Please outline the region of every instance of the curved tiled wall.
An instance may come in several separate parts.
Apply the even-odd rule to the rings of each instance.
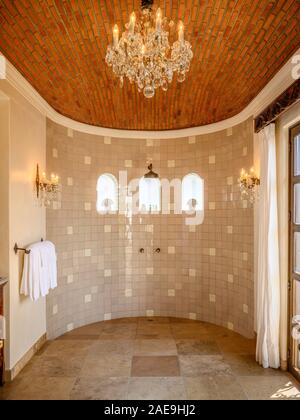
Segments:
[[[59,287],[47,298],[47,320],[49,337],[54,338],[71,329],[104,319],[132,316],[174,316],[202,320],[227,327],[249,337],[253,335],[253,209],[241,199],[237,180],[242,167],[249,169],[253,163],[253,124],[251,119],[231,130],[188,138],[162,140],[120,139],[96,136],[76,132],[48,121],[47,126],[47,171],[60,174],[62,185],[61,201],[47,211],[47,238],[55,243],[58,255]],[[118,178],[120,170],[127,171],[129,180],[143,176],[149,158],[153,161],[155,170],[161,177],[169,179],[180,178],[191,172],[197,173],[205,180],[205,215],[203,224],[196,227],[186,226],[184,215],[160,215],[134,216],[130,219],[122,215],[100,216],[96,211],[96,186],[99,175],[103,173],[111,173]],[[163,251],[159,254],[152,253],[157,246]],[[141,247],[145,248],[144,255],[138,252]]]

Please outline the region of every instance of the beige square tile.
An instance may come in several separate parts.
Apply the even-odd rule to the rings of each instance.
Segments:
[[[210,248],[209,251],[209,255],[213,257],[216,256],[216,249],[214,248]]]
[[[104,228],[104,232],[107,233],[111,233],[112,231],[112,226],[110,225],[105,225]]]
[[[85,257],[91,257],[92,253],[91,249],[85,249],[84,252]]]
[[[249,309],[248,305],[244,304],[243,305],[243,311],[245,314],[249,314]]]
[[[86,303],[91,303],[92,301],[92,295],[90,294],[86,295],[85,294],[84,301]]]
[[[220,350],[216,342],[214,341],[196,340],[190,339],[186,339],[188,340],[176,340],[177,350],[178,350],[178,354],[183,356],[198,355],[220,355]]]
[[[154,142],[153,139],[147,139],[146,142],[146,146],[149,147],[153,147],[154,146]]]
[[[86,377],[82,378],[77,378],[75,383],[70,394],[70,399],[73,400],[126,400],[127,396],[128,388],[128,378],[124,377],[118,377],[108,378],[104,377],[98,378],[93,378]]]
[[[132,289],[125,289],[125,296],[128,297],[132,297]]]
[[[216,203],[214,202],[209,202],[209,210],[215,210],[216,208]]]
[[[89,357],[102,357],[102,355],[119,355],[119,354],[128,356],[132,356],[134,352],[135,344],[135,340],[131,339],[101,339],[94,342],[91,346],[89,350]]]
[[[216,295],[214,294],[210,294],[209,297],[209,302],[212,303],[216,303]]]
[[[74,276],[71,274],[67,276],[67,284],[72,284],[74,281]]]
[[[236,378],[231,376],[205,376],[201,377],[188,377],[184,378],[187,395],[187,399],[194,400],[247,400],[247,397],[241,386],[238,382]]]
[[[228,137],[233,135],[233,129],[232,128],[228,128],[227,131],[227,135]]]
[[[233,226],[227,226],[227,233],[229,234],[233,234]]]
[[[193,356],[179,356],[181,375],[185,377],[199,377],[207,375],[209,376],[226,375],[233,375],[229,365],[225,361],[222,356],[217,355],[201,356],[195,355]]]
[[[177,356],[134,356],[132,360],[132,366],[131,377],[169,377],[180,376],[178,358]]]
[[[232,274],[228,274],[228,283],[234,283],[234,276]]]
[[[12,388],[12,391],[8,393],[7,398],[9,400],[69,400],[70,394],[75,382],[75,378],[67,377],[48,377],[46,381],[44,377],[35,377],[34,380],[30,377],[23,377],[16,386]]]
[[[68,325],[67,323],[67,331],[69,332],[73,330],[74,328],[74,324],[73,323],[69,323]]]
[[[174,339],[136,339],[134,346],[134,355],[137,356],[177,356],[177,348]]]
[[[173,377],[161,378],[162,377],[153,378],[149,377],[145,378],[134,377],[129,379],[128,396],[128,400],[153,400],[186,400],[186,393],[184,383],[182,378]]]
[[[67,132],[68,137],[73,138],[74,137],[74,133],[73,129],[69,128],[68,127]]]
[[[124,355],[120,354],[116,355],[112,354],[108,354],[104,355],[101,355],[101,357],[87,356],[84,362],[80,375],[82,377],[96,378],[101,377],[129,377],[131,369],[131,356]]]
[[[84,205],[85,211],[91,211],[91,206],[92,208],[91,203],[87,202],[86,202]]]
[[[228,322],[227,324],[227,328],[232,331],[234,330],[234,324],[232,322]]]

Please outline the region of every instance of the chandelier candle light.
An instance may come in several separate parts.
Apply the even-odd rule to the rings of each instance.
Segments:
[[[152,9],[153,4],[153,0],[143,0],[140,21],[138,21],[135,13],[133,12],[130,17],[129,23],[126,24],[126,31],[120,36],[118,25],[115,25],[113,29],[113,44],[108,46],[106,58],[106,62],[112,69],[114,73],[120,80],[121,87],[123,87],[125,77],[132,83],[137,84],[139,92],[143,92],[146,98],[153,98],[155,94],[155,90],[160,88],[164,91],[168,91],[168,86],[173,80],[174,74],[176,74],[178,83],[183,83],[190,68],[190,63],[193,57],[191,44],[184,37],[184,25],[180,21],[178,25],[178,40],[171,46],[169,40],[169,30],[173,28],[174,22],[170,22],[164,17],[160,8],[158,8],[155,14]]]

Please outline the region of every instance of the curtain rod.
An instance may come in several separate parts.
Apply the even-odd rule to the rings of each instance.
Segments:
[[[255,119],[255,132],[257,133],[259,132],[268,125],[275,121],[285,110],[300,100],[300,79],[298,79],[273,102],[259,115]]]

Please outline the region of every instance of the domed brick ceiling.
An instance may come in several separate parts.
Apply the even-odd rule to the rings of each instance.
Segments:
[[[111,41],[113,24],[117,22],[122,32],[132,10],[140,11],[140,0],[0,0],[0,50],[55,110],[64,115],[78,121],[98,126],[123,129],[154,130],[176,129],[213,123],[233,116],[243,110],[287,61],[300,45],[300,2],[296,0],[168,0],[154,1],[154,5],[162,8],[164,14],[176,22],[181,19],[185,22],[186,37],[191,43],[195,54],[186,82],[179,85],[175,79],[167,92],[157,91],[153,99],[149,100],[137,91],[137,87],[126,82],[123,90],[105,63],[106,47]]]

